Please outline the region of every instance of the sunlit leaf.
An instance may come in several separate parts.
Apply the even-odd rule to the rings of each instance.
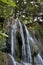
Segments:
[[[15,2],[11,1],[3,0],[1,0],[2,2],[14,7],[16,6]]]
[[[0,32],[0,35],[6,37],[8,37],[8,35],[4,33]]]

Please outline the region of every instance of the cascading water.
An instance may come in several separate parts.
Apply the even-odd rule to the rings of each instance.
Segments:
[[[16,33],[16,27],[17,29],[16,22],[13,26],[12,24],[11,36],[11,53],[13,57],[14,51],[14,47],[16,36],[15,37]]]
[[[22,40],[22,60],[25,61],[26,61],[26,55],[25,44],[24,36],[23,31],[22,25],[19,20],[20,32]]]
[[[32,63],[31,51],[29,41],[29,36],[30,38],[29,33],[26,26],[25,27],[27,38],[27,52],[28,58],[27,56],[28,62]]]
[[[15,38],[16,40],[15,36],[16,32],[16,27],[17,29],[16,22],[13,26],[12,24],[11,36],[11,54],[8,54],[11,58],[14,65],[17,65],[17,63],[14,58],[13,56],[15,51],[14,49],[15,45],[14,47],[15,43]]]
[[[15,61],[12,55],[8,54],[11,58],[13,62],[14,65],[16,65],[17,62]]]
[[[41,58],[40,54],[37,53],[37,55],[32,58],[32,53],[31,52],[33,50],[31,48],[32,45],[34,48],[37,48],[37,46],[35,40],[31,36],[28,31],[27,27],[24,25],[22,26],[21,22],[18,20],[15,22],[15,24],[12,25],[12,30],[11,30],[11,54],[8,54],[11,58],[14,65],[43,65],[43,59]],[[21,42],[18,43],[18,48],[16,50],[15,46],[17,42],[16,38],[17,39],[16,34],[17,34],[16,31],[18,30],[18,25],[19,25],[19,34],[20,34],[21,39],[19,38],[19,40],[21,40],[22,41],[22,45],[20,45],[21,44]],[[20,57],[22,59],[20,60],[21,62],[19,62],[15,59],[16,57],[15,57],[15,54],[17,54],[16,56],[18,55],[17,52],[20,51],[23,53],[19,55],[20,56],[21,55],[21,57]],[[24,35],[23,26],[24,26],[25,29],[25,33],[26,33],[26,40],[25,40],[25,34]],[[33,58],[34,58],[34,63],[32,63],[33,62]],[[21,46],[22,49],[20,49],[20,46]],[[34,47],[35,45],[36,47]],[[17,51],[17,50],[19,50]],[[19,36],[19,35],[18,35]],[[36,50],[36,49],[35,49]],[[16,61],[15,60],[16,60]]]
[[[13,56],[14,49],[13,45],[14,46],[13,40],[14,42],[13,37],[12,33],[13,35],[13,29],[11,32],[11,53]]]
[[[19,63],[16,61],[15,61],[14,57],[10,54],[8,54],[12,60],[13,64],[14,65],[21,65],[21,63]]]
[[[41,56],[40,55],[39,53],[34,59],[34,65],[43,65],[43,61]]]

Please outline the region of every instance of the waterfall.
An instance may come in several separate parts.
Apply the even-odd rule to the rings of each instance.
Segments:
[[[33,37],[33,39],[27,28],[25,25],[22,25],[22,23],[19,20],[16,21],[15,24],[12,25],[12,29],[11,29],[11,54],[8,54],[11,58],[14,65],[43,65],[43,60],[39,53],[37,53],[37,55],[32,58],[32,49],[31,48],[33,46],[35,50],[35,53],[38,48],[38,46],[37,46],[36,42]],[[21,62],[19,62],[17,61],[18,58],[17,58],[17,55],[19,54],[18,52],[20,52],[20,51],[23,53],[20,53],[20,55],[18,57],[20,57],[20,59],[19,59]],[[17,38],[16,35],[17,34],[17,30],[19,31],[20,37]],[[18,40],[20,40],[21,37],[22,45],[20,45],[21,44],[21,42],[17,43],[18,42]],[[24,34],[24,29],[23,29],[23,26],[24,26],[25,29],[25,34]],[[33,58],[34,58],[34,64],[31,63],[33,62]],[[26,39],[25,39],[25,34],[26,34]],[[18,47],[17,47],[17,44],[18,44]],[[22,49],[19,48],[21,47]],[[15,54],[16,54],[16,57]],[[21,57],[20,57],[21,54]],[[18,27],[18,26],[20,26]],[[18,30],[19,29],[19,30]],[[19,36],[19,35],[18,35]],[[19,38],[19,39],[18,38]],[[15,47],[16,46],[16,47]],[[17,48],[16,47],[17,47]],[[18,50],[18,51],[17,50]],[[18,54],[17,53],[18,53]]]

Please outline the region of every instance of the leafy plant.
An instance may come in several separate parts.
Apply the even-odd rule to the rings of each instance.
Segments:
[[[0,17],[8,18],[9,17],[13,14],[13,10],[16,6],[15,2],[12,0],[0,0]]]

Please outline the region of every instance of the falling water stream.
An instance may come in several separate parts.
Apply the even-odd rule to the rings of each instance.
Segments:
[[[13,40],[13,34],[12,36],[13,32],[13,29],[11,32],[11,45],[12,43],[11,48],[11,52],[12,50],[11,54],[13,55],[14,49],[13,45],[14,47]]]
[[[41,56],[40,55],[39,53],[35,58],[34,61],[35,61],[35,65],[43,65],[43,61]]]
[[[8,54],[11,58],[14,65],[16,65],[17,62],[15,61],[13,56],[10,54]]]
[[[23,31],[22,25],[19,20],[20,30],[20,32],[22,40],[22,44],[23,42],[22,47],[22,58],[25,62],[26,58],[26,54],[25,45],[25,43]]]
[[[23,31],[24,33],[23,28],[21,23],[18,19],[16,24],[16,21],[15,24],[12,25],[11,36],[11,54],[8,54],[11,58],[14,65],[43,65],[43,60],[40,55],[39,52],[34,58],[34,64],[32,64],[32,56],[30,44],[32,45],[36,45],[37,46],[35,43],[34,39],[33,39],[29,33],[29,32],[26,26],[24,25],[25,30],[26,34],[26,41],[27,43],[25,45],[25,40],[24,35]],[[16,37],[16,30],[18,30],[18,29],[17,22],[20,28],[19,27],[19,31],[21,36],[22,42],[22,50],[19,50],[22,52],[21,56],[22,54],[21,59],[21,63],[17,62],[14,57],[14,56],[16,52],[15,51],[15,47],[16,41],[15,43]],[[31,40],[31,44],[30,42]],[[36,48],[37,48],[37,47],[36,46]]]
[[[29,36],[30,38],[29,33],[26,26],[25,27],[27,38],[27,50],[28,58],[27,58],[29,63],[29,60],[31,64],[32,62],[31,51],[29,41]]]
[[[15,37],[16,31],[16,27],[17,29],[16,23],[12,26],[11,35],[11,54],[13,55],[15,50],[14,49]]]

